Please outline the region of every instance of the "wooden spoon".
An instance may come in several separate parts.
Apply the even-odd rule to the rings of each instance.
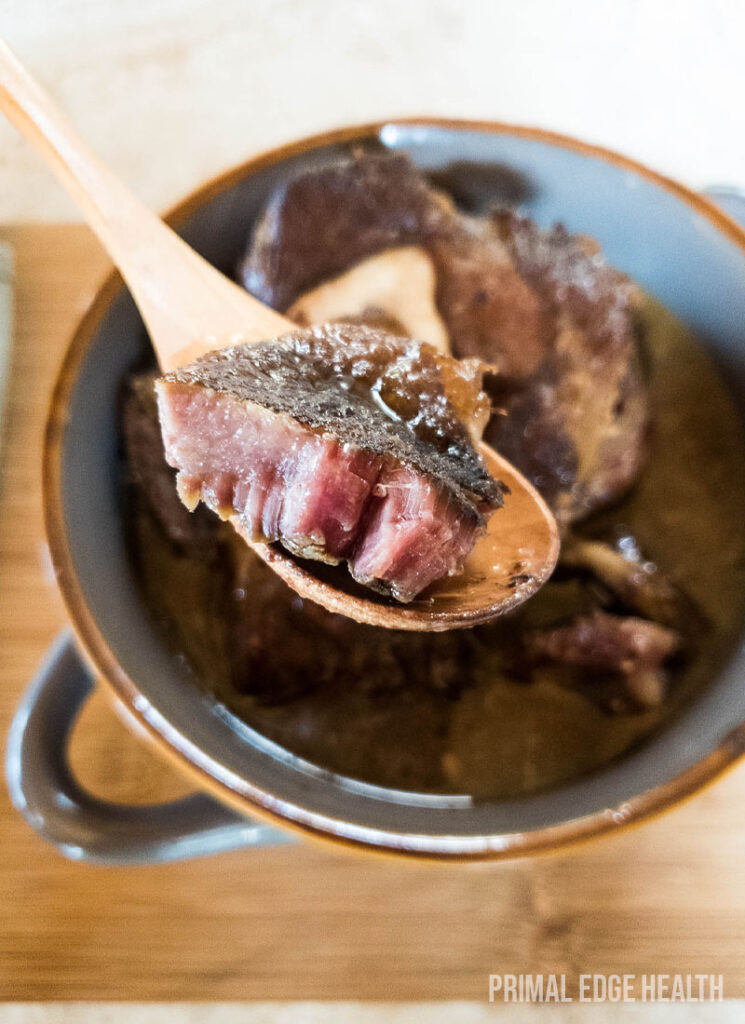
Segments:
[[[143,316],[162,370],[170,371],[206,353],[236,343],[272,339],[296,327],[294,323],[264,306],[208,264],[147,208],[95,158],[51,99],[0,39],[0,110],[36,147],[56,173],[119,268]],[[557,525],[540,495],[518,472],[487,445],[480,450],[490,472],[509,486],[511,492],[468,558],[463,573],[432,585],[409,605],[398,605],[356,584],[343,567],[331,570],[317,562],[299,562],[278,546],[256,542],[247,535],[236,516],[231,521],[240,535],[299,595],[363,623],[410,630],[444,630],[484,622],[516,607],[537,591],[554,570],[559,548]]]

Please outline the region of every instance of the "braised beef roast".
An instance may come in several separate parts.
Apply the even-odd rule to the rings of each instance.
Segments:
[[[575,520],[619,497],[634,480],[645,456],[648,420],[647,395],[639,352],[640,331],[635,292],[627,278],[607,265],[593,243],[568,234],[561,226],[545,232],[508,210],[479,218],[459,212],[447,196],[433,188],[405,156],[364,152],[297,175],[274,192],[254,232],[238,273],[245,287],[265,303],[284,312],[303,293],[375,253],[394,246],[419,245],[429,253],[437,270],[437,303],[456,357],[475,356],[497,366],[491,393],[497,411],[484,436],[542,491],[562,523]]]

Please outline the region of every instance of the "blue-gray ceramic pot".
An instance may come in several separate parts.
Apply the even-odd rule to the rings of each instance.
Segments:
[[[141,322],[131,299],[116,276],[102,288],[71,342],[55,389],[47,431],[44,472],[47,528],[52,557],[85,661],[68,638],[60,639],[26,696],[12,728],[6,768],[13,799],[34,827],[71,857],[119,863],[160,860],[283,839],[297,831],[371,850],[460,861],[521,856],[612,831],[669,807],[731,766],[745,751],[745,649],[739,648],[704,693],[655,738],[618,762],[547,793],[515,800],[476,803],[465,797],[439,797],[372,787],[323,771],[296,758],[221,713],[185,675],[144,607],[127,553],[117,462],[117,392],[141,342]],[[305,140],[255,159],[198,191],[175,211],[170,220],[197,251],[228,273],[236,264],[252,221],[275,186],[297,168],[314,164],[353,142],[376,139],[430,170],[466,160],[492,166],[493,198],[518,199],[542,226],[561,219],[571,230],[597,237],[609,259],[685,321],[710,348],[745,411],[745,232],[709,201],[617,155],[548,133],[499,125],[418,120],[365,126]],[[98,801],[81,791],[66,766],[65,751],[71,723],[91,687],[91,671],[106,681],[131,714],[194,779],[200,794],[157,808],[124,808]]]

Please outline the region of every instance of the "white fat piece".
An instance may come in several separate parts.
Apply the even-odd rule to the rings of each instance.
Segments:
[[[385,250],[362,261],[344,273],[303,294],[287,311],[288,317],[306,326],[353,317],[362,317],[369,309],[379,310],[400,323],[408,336],[418,341],[427,342],[444,354],[450,354],[449,335],[436,306],[436,270],[430,257],[422,247],[410,246]]]

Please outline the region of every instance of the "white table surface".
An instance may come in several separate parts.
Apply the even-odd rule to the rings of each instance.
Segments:
[[[745,4],[740,0],[447,0],[126,0],[1,0],[0,32],[60,99],[100,154],[152,205],[161,210],[208,177],[273,144],[331,126],[395,115],[425,113],[496,119],[552,128],[621,150],[696,187],[716,182],[745,183],[745,133],[741,130],[745,75]],[[78,215],[27,144],[4,123],[0,125],[0,222],[70,219]]]

